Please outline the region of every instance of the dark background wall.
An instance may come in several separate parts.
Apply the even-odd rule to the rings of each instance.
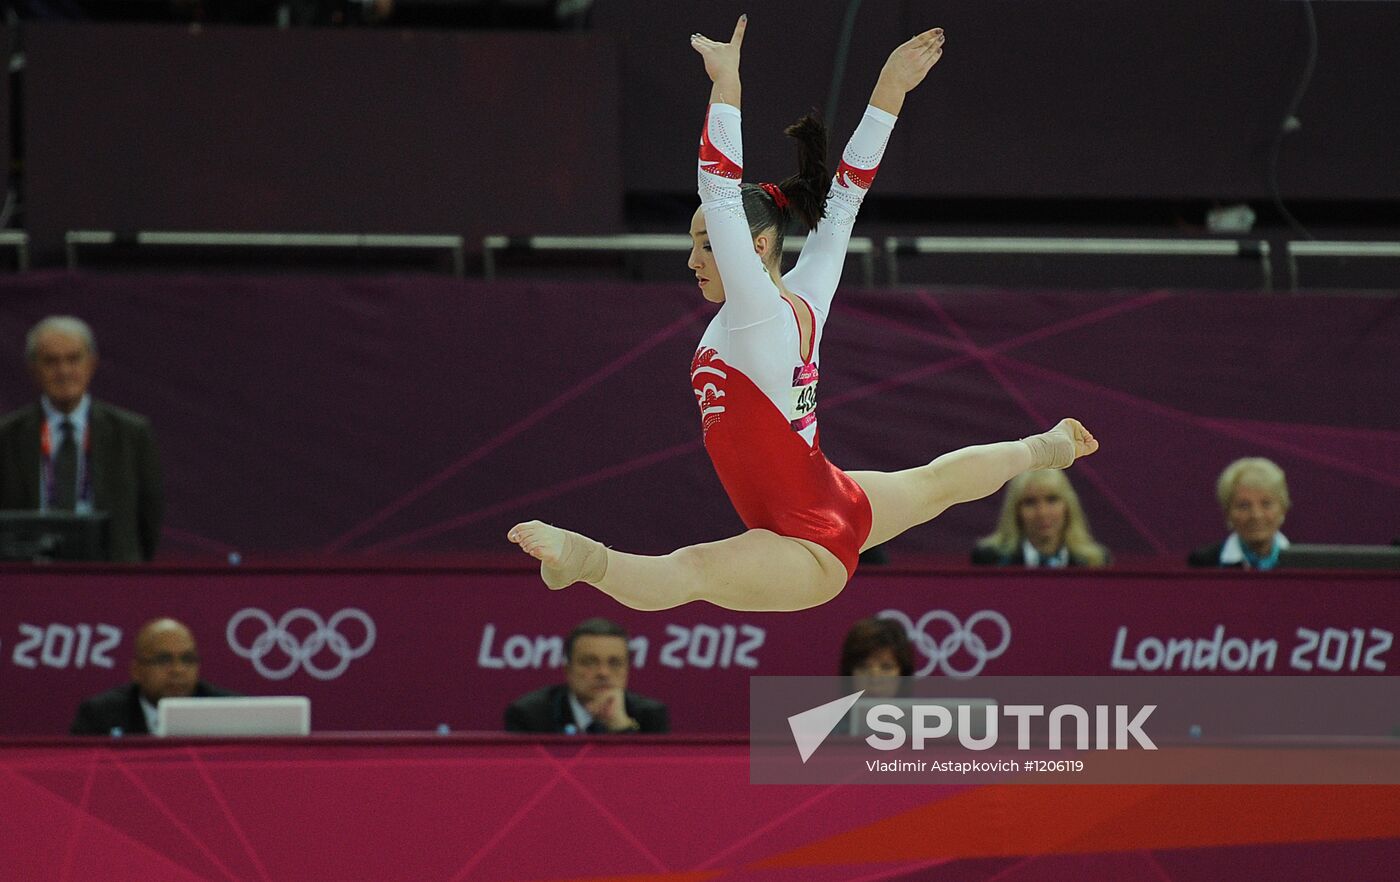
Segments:
[[[463,233],[474,248],[485,233],[594,232],[673,227],[693,206],[693,153],[708,84],[685,36],[695,29],[726,36],[741,8],[752,13],[744,59],[747,162],[752,177],[785,175],[793,157],[780,128],[808,108],[827,104],[846,2],[773,0],[751,9],[735,0],[700,4],[599,0],[587,31],[561,32],[348,29],[25,23],[23,222],[35,238],[40,260],[54,260],[63,230],[82,228]],[[889,49],[917,30],[938,23],[949,34],[948,55],[909,102],[867,212],[867,223],[911,231],[976,219],[1056,225],[1200,227],[1204,205],[1250,199],[1269,222],[1268,158],[1281,120],[1304,72],[1309,47],[1304,3],[1278,0],[1213,3],[962,0],[936,4],[888,0],[860,5],[833,123],[838,146],[855,122]],[[1316,2],[1316,72],[1278,157],[1279,188],[1306,220],[1345,231],[1399,230],[1400,77],[1394,76],[1393,48],[1400,39],[1400,3]]]
[[[1229,3],[1095,0],[1072,3],[1041,0],[864,2],[858,13],[835,126],[842,136],[854,124],[888,52],[911,34],[936,25],[946,29],[946,55],[909,102],[880,179],[881,194],[1002,197],[1258,198],[1269,195],[1264,173],[1268,147],[1303,73],[1307,43],[1303,3],[1283,0],[1235,0]],[[597,3],[597,29],[622,36],[625,142],[636,151],[624,177],[630,190],[685,189],[690,142],[707,90],[698,60],[687,58],[683,38],[693,29],[726,39],[739,12],[751,13],[744,49],[746,129],[750,163],[760,176],[786,170],[791,152],[778,134],[786,122],[827,99],[846,2],[787,0],[677,4],[627,0]],[[1279,166],[1288,195],[1305,198],[1399,199],[1400,176],[1395,173],[1400,122],[1389,109],[1400,105],[1400,79],[1394,76],[1393,46],[1400,35],[1400,3],[1319,2],[1315,4],[1319,47],[1316,73]]]
[[[27,224],[40,252],[52,255],[68,229],[459,233],[476,243],[487,233],[618,231],[621,221],[617,42],[602,35],[490,34],[457,32],[46,24],[28,27],[25,94]]]

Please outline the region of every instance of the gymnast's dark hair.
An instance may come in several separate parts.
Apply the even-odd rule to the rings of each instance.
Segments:
[[[742,184],[743,204],[751,234],[754,238],[766,229],[777,228],[772,254],[780,260],[786,230],[791,220],[799,221],[805,231],[812,231],[824,216],[831,175],[827,166],[827,131],[823,123],[813,114],[809,113],[785,129],[785,133],[798,142],[798,172],[776,185],[788,203],[780,208],[775,198],[760,185]]]

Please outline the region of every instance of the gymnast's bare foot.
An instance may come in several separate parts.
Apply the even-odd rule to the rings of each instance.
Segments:
[[[596,584],[607,572],[607,550],[602,544],[581,535],[537,521],[530,521],[515,525],[508,533],[508,539],[518,545],[527,553],[541,562],[541,578],[551,590],[558,590],[580,581]]]
[[[1079,457],[1090,455],[1098,449],[1099,443],[1078,420],[1065,418],[1049,431],[1021,440],[1029,447],[1032,457],[1032,469],[1066,469]]]

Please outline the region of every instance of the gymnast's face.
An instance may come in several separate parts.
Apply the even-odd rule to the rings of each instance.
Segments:
[[[714,303],[724,303],[725,296],[722,282],[714,260],[705,226],[706,221],[702,209],[697,209],[693,216],[690,228],[692,243],[688,265],[694,271],[702,296],[707,300]]]
[[[719,271],[715,263],[707,231],[703,208],[698,208],[693,216],[690,228],[692,244],[688,265],[695,273],[702,294],[709,302],[720,303],[725,302],[725,294]],[[776,261],[772,247],[775,240],[774,227],[769,227],[752,240],[754,249],[774,277],[776,283]]]

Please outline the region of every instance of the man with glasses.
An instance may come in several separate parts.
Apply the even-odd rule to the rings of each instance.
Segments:
[[[594,618],[582,622],[568,636],[565,652],[566,682],[537,690],[519,698],[505,710],[505,729],[516,732],[579,734],[662,733],[669,731],[668,709],[661,702],[627,691],[629,664],[628,635],[622,627],[606,619]]]
[[[235,694],[200,681],[200,659],[192,633],[184,624],[171,618],[160,618],[147,623],[137,635],[131,670],[132,682],[83,701],[70,729],[72,735],[118,735],[149,734],[155,726],[157,704],[166,697],[225,697]]]

